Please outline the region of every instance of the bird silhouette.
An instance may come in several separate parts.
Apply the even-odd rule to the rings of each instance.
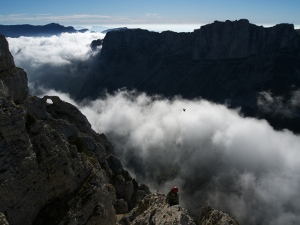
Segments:
[[[185,107],[184,109],[183,107],[183,111],[186,111]]]

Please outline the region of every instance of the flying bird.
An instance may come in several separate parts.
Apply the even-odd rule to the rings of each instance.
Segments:
[[[184,111],[187,109],[183,108],[183,112]]]

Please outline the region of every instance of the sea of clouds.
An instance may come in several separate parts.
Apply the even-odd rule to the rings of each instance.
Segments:
[[[97,55],[101,47],[94,50],[93,51],[90,45],[93,40],[102,39],[106,35],[98,32],[87,32],[83,33],[64,33],[60,35],[54,35],[50,37],[33,37],[7,38],[10,50],[14,58],[15,64],[19,67],[23,68],[27,74],[31,89],[31,93],[37,95],[41,93],[34,92],[42,86],[46,88],[54,88],[57,90],[68,92],[74,96],[82,87],[85,77],[95,73],[97,73],[97,66],[95,62],[97,59]]]
[[[123,90],[105,96],[93,101],[87,101],[77,102],[70,97],[69,93],[63,93],[59,85],[51,80],[52,75],[61,82],[73,74],[71,69],[61,72],[58,68],[74,68],[76,75],[85,74],[87,70],[93,73],[97,55],[101,49],[96,52],[91,51],[89,44],[94,39],[104,38],[98,33],[86,33],[84,34],[67,34],[45,38],[9,38],[10,49],[15,59],[16,65],[24,68],[29,77],[31,92],[40,95],[56,95],[78,107],[91,123],[93,128],[100,133],[105,133],[114,146],[116,153],[124,165],[139,182],[143,182],[150,186],[153,191],[160,190],[166,194],[174,184],[178,186],[180,195],[180,204],[188,209],[191,214],[197,216],[205,202],[209,202],[216,209],[223,210],[238,219],[241,224],[255,225],[259,224],[270,225],[297,224],[300,219],[300,204],[299,200],[300,180],[300,136],[287,130],[276,131],[265,121],[252,118],[246,118],[236,109],[229,109],[226,105],[215,104],[202,99],[187,100],[179,97],[168,99],[161,96],[150,96],[145,93]],[[267,93],[262,93],[263,97],[257,102],[265,107],[272,100],[276,99]],[[81,63],[82,67],[77,65]]]

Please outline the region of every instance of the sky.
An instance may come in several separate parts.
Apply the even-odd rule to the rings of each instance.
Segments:
[[[300,1],[296,0],[254,0],[250,1],[230,0],[216,0],[212,1],[206,0],[108,0],[54,0],[50,1],[26,0],[11,0],[9,1],[0,1],[0,24],[8,25],[19,24],[24,24],[43,25],[54,22],[67,26],[83,26],[94,25],[117,24],[202,24],[211,23],[215,21],[236,20],[243,18],[247,19],[252,23],[259,25],[274,25],[280,23],[291,23],[295,25],[300,24],[299,10],[300,6]]]

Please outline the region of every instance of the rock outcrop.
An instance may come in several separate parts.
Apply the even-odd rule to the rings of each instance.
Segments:
[[[201,214],[198,220],[198,224],[205,225],[216,225],[214,224],[223,225],[239,225],[238,221],[232,218],[227,214],[221,211],[215,210],[208,204],[202,207]]]
[[[13,225],[22,224],[113,224],[117,224],[116,215],[120,212],[125,213],[134,207],[140,199],[150,193],[149,189],[143,184],[139,185],[123,167],[121,163],[114,155],[113,147],[104,134],[98,134],[92,130],[90,125],[86,118],[77,108],[55,96],[47,96],[40,98],[28,94],[27,74],[21,69],[15,66],[5,38],[1,34],[0,39],[0,222]]]
[[[158,225],[168,224],[179,225],[196,225],[187,213],[187,211],[183,208],[178,205],[172,206],[172,207],[165,203],[165,196],[161,193],[157,192],[147,196],[141,200],[133,210],[128,214],[119,219],[119,225],[145,225],[149,224]]]
[[[299,133],[300,115],[295,118],[284,118],[261,112],[257,104],[258,94],[264,91],[268,91],[287,99],[290,92],[300,89],[300,36],[291,24],[280,24],[273,27],[266,28],[252,24],[247,20],[243,19],[238,21],[215,22],[204,26],[190,33],[177,33],[169,31],[159,33],[138,29],[129,29],[107,33],[103,41],[99,64],[99,72],[88,78],[78,98],[96,98],[105,90],[112,92],[121,88],[134,89],[151,94],[161,94],[167,97],[178,95],[189,99],[201,97],[208,100],[220,103],[228,103],[232,108],[241,107],[242,112],[247,116],[266,118],[277,129],[288,128]]]

